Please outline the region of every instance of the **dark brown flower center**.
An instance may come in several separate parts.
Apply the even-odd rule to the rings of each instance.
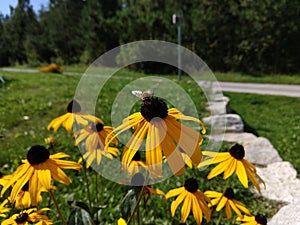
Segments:
[[[245,154],[245,151],[243,146],[238,144],[236,144],[232,146],[229,151],[231,156],[235,158],[236,159],[240,160],[244,158]]]
[[[104,125],[100,123],[93,123],[92,126],[92,130],[95,132],[99,132],[103,130]]]
[[[235,195],[234,196],[234,192],[232,188],[227,188],[224,194],[225,197],[231,200],[234,199]]]
[[[16,217],[15,222],[19,224],[19,223],[23,223],[27,221],[28,217],[28,213],[22,213],[20,214]]]
[[[197,179],[191,178],[190,178],[186,180],[184,184],[185,189],[190,192],[193,193],[197,191],[199,187],[198,188],[198,184],[196,180]]]
[[[29,182],[28,182],[22,187],[22,191],[28,191],[29,189]]]
[[[255,217],[255,221],[260,224],[263,225],[267,225],[267,220],[266,216],[259,214],[258,213]]]
[[[81,107],[79,103],[75,100],[73,100],[68,104],[67,108],[67,112],[72,113],[76,113],[81,111]]]
[[[143,101],[141,107],[141,113],[144,118],[149,122],[154,118],[157,117],[164,119],[168,114],[168,108],[166,104],[163,100],[157,98],[151,97],[152,98],[147,98],[144,100]]]
[[[131,186],[143,186],[145,181],[145,179],[143,175],[144,174],[138,173],[137,173],[132,177],[131,182]]]
[[[36,145],[37,146],[32,146],[29,150],[27,154],[27,158],[28,162],[32,165],[36,165],[37,164],[42,163],[49,159],[50,154],[49,152],[44,146]]]
[[[136,161],[140,161],[141,160],[141,156],[138,150],[133,157],[132,160]]]

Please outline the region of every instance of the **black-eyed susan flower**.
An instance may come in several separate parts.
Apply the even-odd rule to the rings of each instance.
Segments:
[[[169,191],[165,196],[166,199],[176,196],[179,196],[172,202],[171,207],[171,213],[173,218],[175,214],[175,212],[180,203],[183,202],[183,204],[181,208],[181,222],[184,224],[189,214],[191,210],[192,210],[195,220],[198,225],[202,223],[203,217],[202,213],[203,214],[205,215],[207,223],[210,219],[211,212],[207,203],[211,200],[199,190],[197,181],[193,178],[188,178],[185,182],[184,186],[179,188],[174,189]]]
[[[139,173],[143,168],[146,169],[147,167],[145,162],[141,160],[141,157],[139,151],[137,151],[133,158],[132,157],[132,161],[129,163],[128,167],[127,165],[123,166],[123,169],[125,172],[126,170],[129,175],[133,175]]]
[[[91,115],[81,112],[81,107],[79,103],[75,100],[73,100],[68,104],[67,109],[67,113],[52,120],[49,124],[47,128],[49,131],[52,127],[55,132],[56,132],[61,125],[70,133],[74,124],[77,125],[87,126],[89,122],[89,121],[94,122],[98,122],[103,124],[102,120],[92,115]]]
[[[237,218],[236,221],[244,222],[240,225],[267,225],[267,220],[266,216],[259,214],[255,215],[257,216],[245,216],[242,218]]]
[[[252,183],[257,189],[260,193],[260,188],[259,184],[257,180],[258,178],[264,185],[264,182],[261,177],[257,174],[256,169],[254,165],[248,161],[244,159],[245,153],[244,146],[236,144],[230,148],[229,152],[213,152],[203,151],[203,154],[212,158],[201,162],[198,166],[199,168],[210,164],[214,164],[219,163],[216,167],[211,170],[207,178],[210,179],[224,172],[223,178],[226,179],[230,177],[235,171],[238,178],[244,187],[248,189],[248,177]]]
[[[162,177],[162,167],[163,153],[173,174],[178,175],[183,174],[185,163],[179,150],[178,146],[187,154],[194,164],[198,165],[202,158],[202,154],[200,148],[202,141],[202,137],[200,133],[182,124],[177,120],[188,120],[196,122],[202,126],[202,133],[205,133],[205,128],[202,122],[196,118],[184,115],[174,108],[169,109],[163,100],[154,97],[150,97],[143,100],[140,112],[135,113],[124,119],[122,124],[114,130],[115,135],[110,135],[107,140],[107,145],[114,140],[114,138],[123,132],[129,129],[135,130],[125,147],[122,157],[122,164],[129,165],[132,159],[141,146],[145,137],[146,137],[146,163],[152,176]]]
[[[70,156],[62,152],[52,155],[50,155],[49,151],[43,146],[37,145],[32,147],[31,147],[27,154],[27,159],[22,161],[22,163],[12,175],[10,180],[3,186],[1,193],[2,196],[8,188],[12,185],[12,190],[10,194],[10,200],[14,202],[18,194],[22,189],[27,182],[29,182],[29,190],[32,206],[36,206],[37,205],[40,194],[43,189],[50,190],[51,188],[51,182],[52,178],[57,181],[64,184],[70,184],[71,182],[70,178],[64,173],[62,169],[72,169],[79,170],[81,169],[81,165],[75,162],[68,161],[59,159],[62,158],[68,157]]]
[[[27,182],[22,188],[20,192],[18,193],[14,202],[15,209],[16,208],[26,208],[24,209],[30,208],[31,204],[31,199],[29,189],[29,182]],[[42,202],[42,197],[43,196],[39,195],[37,200],[38,202]],[[47,190],[45,188],[41,187],[41,192],[47,192]]]
[[[50,136],[44,139],[46,145],[50,146],[50,147],[54,146],[57,142],[56,137],[55,139],[54,135],[50,135]]]
[[[218,212],[224,208],[225,206],[226,216],[227,214],[227,219],[230,219],[232,216],[232,210],[239,216],[237,217],[243,218],[242,212],[248,215],[250,215],[250,211],[240,202],[234,199],[235,196],[232,188],[227,188],[224,193],[225,194],[214,191],[206,191],[204,194],[210,198],[211,200],[210,206],[215,206],[216,204],[216,211]]]
[[[49,210],[51,209],[45,208],[38,210],[35,208],[31,208],[33,209],[24,210],[21,212],[17,214],[12,215],[9,219],[4,220],[1,224],[2,225],[27,225],[31,224],[40,225],[49,225],[53,224],[52,220],[48,219],[49,218],[45,215],[39,214]]]
[[[86,127],[74,133],[75,141],[75,145],[78,145],[80,142],[85,141],[85,147],[87,151],[89,151],[94,150],[99,148],[101,149],[105,149],[105,140],[108,135],[113,132],[113,127],[109,126],[104,126],[104,124],[103,123],[95,122],[97,123],[93,123]],[[118,145],[118,140],[114,139],[112,143],[116,146]]]
[[[86,168],[89,168],[92,164],[94,162],[99,166],[101,162],[102,156],[104,156],[109,159],[113,159],[113,156],[117,157],[116,156],[118,155],[119,151],[117,148],[111,147],[106,148],[108,149],[96,149],[88,151],[85,152],[79,160],[79,163],[83,162],[82,161],[82,157],[86,162]]]
[[[8,200],[6,198],[0,205],[0,217],[5,218],[7,218],[5,217],[8,215],[4,214],[10,212],[11,208],[4,207],[8,204]]]
[[[86,164],[88,168],[95,160],[98,166],[100,164],[102,156],[104,156],[110,159],[113,159],[113,156],[117,156],[119,152],[118,148],[113,147],[109,146],[105,149],[105,140],[108,134],[112,132],[113,130],[114,129],[110,126],[105,126],[101,123],[97,122],[98,123],[93,123],[86,127],[74,133],[74,137],[76,138],[75,145],[77,145],[80,143],[84,141],[85,151],[83,154],[83,158],[86,160]],[[113,144],[116,145],[118,144],[118,140],[114,140]]]

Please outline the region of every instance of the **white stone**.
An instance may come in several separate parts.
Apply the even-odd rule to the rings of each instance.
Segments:
[[[227,132],[243,132],[244,126],[243,122],[240,116],[236,114],[226,114],[222,115],[216,115],[208,117],[203,118],[203,122],[207,125],[212,127],[212,129]]]
[[[297,198],[300,198],[300,181],[297,177],[297,172],[291,164],[290,162],[284,161],[282,162],[278,162],[270,164],[264,168],[257,168],[257,172],[259,176],[263,179],[266,184],[266,190],[261,183],[261,195],[269,199],[286,202],[291,203]]]
[[[278,212],[268,223],[268,225],[300,225],[300,198],[298,198],[292,203],[281,208]]]
[[[206,136],[210,139],[218,141],[222,141],[236,143],[243,145],[247,145],[251,143],[257,138],[254,134],[245,132],[241,133],[227,133],[210,136]]]
[[[269,140],[263,137],[258,137],[250,143],[244,146],[245,148],[245,158],[249,161],[255,164],[260,165],[266,165],[277,162],[281,162],[282,160],[277,151],[270,142]]]
[[[207,103],[207,108],[212,114],[213,115],[217,115],[226,114],[228,112],[228,108],[229,98],[225,96],[218,96],[214,98]]]

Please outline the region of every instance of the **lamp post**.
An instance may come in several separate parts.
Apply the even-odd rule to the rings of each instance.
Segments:
[[[182,65],[181,56],[181,30],[182,16],[177,14],[173,14],[172,19],[173,24],[177,24],[177,29],[178,45],[178,80],[181,80],[181,69]]]

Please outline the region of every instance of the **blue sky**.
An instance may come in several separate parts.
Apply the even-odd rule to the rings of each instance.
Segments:
[[[0,0],[0,12],[4,15],[8,15],[10,14],[10,10],[9,6],[12,5],[10,6],[16,7],[18,0]],[[37,11],[41,8],[41,5],[47,6],[49,1],[50,0],[31,0],[30,3],[33,7],[34,11],[38,12]]]

